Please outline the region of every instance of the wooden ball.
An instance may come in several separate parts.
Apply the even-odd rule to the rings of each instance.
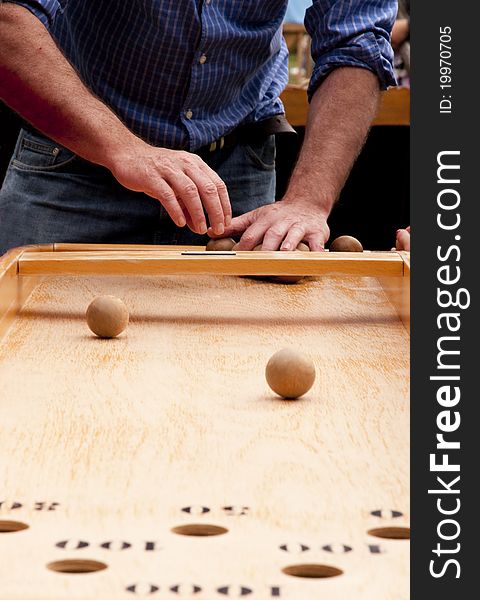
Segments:
[[[303,242],[300,242],[297,246],[296,251],[310,252],[310,249],[308,245]]]
[[[363,246],[359,240],[351,236],[344,235],[337,238],[330,244],[329,249],[330,252],[363,252]]]
[[[206,247],[206,251],[231,251],[236,244],[235,240],[231,238],[221,238],[219,239],[212,239],[207,243]]]
[[[285,398],[290,399],[298,398],[310,390],[315,380],[315,367],[312,361],[305,356],[297,352],[287,348],[276,352],[270,359],[267,364],[265,374],[267,382],[271,389],[279,395]]]
[[[94,299],[87,308],[86,315],[87,324],[93,333],[102,338],[114,338],[124,331],[129,321],[129,313],[127,308],[123,302],[117,297],[110,295],[103,295]]]

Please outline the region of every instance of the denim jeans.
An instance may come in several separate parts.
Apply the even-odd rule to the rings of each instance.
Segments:
[[[191,232],[187,227],[177,228],[159,202],[141,193],[131,191],[120,185],[106,168],[88,162],[42,135],[22,129],[0,193],[0,254],[13,247],[30,244],[60,242],[89,243],[158,244],[204,244],[208,238]],[[219,175],[227,185],[234,217],[274,201],[275,193],[275,136],[268,136],[254,142],[241,143],[230,149],[212,153],[206,161]]]

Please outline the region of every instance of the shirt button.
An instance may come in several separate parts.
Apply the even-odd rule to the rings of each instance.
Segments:
[[[201,55],[199,59],[199,63],[203,65],[206,62],[207,58],[205,54]]]
[[[191,110],[187,110],[185,113],[185,117],[190,120],[191,118],[192,120],[193,115],[193,111]]]

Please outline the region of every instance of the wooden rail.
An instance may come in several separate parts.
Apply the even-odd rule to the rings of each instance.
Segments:
[[[410,125],[410,92],[409,88],[392,88],[383,93],[379,111],[372,125],[377,125],[406,126]],[[284,104],[287,118],[293,126],[305,126],[307,120],[309,107],[306,90],[301,86],[288,85],[281,97]]]
[[[143,275],[204,274],[231,275],[319,275],[338,273],[350,275],[379,277],[384,276],[403,276],[403,259],[399,254],[391,252],[345,253],[329,253],[243,252],[219,253],[198,251],[163,251],[159,250],[125,251],[120,252],[110,251],[93,252],[89,251],[55,252],[24,252],[18,260],[18,275],[90,275],[94,274],[113,275]]]

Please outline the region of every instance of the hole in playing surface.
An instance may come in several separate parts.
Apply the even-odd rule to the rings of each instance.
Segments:
[[[305,578],[328,578],[338,576],[343,574],[342,570],[332,566],[319,564],[299,564],[286,567],[282,570],[285,574],[296,577]]]
[[[368,534],[377,537],[385,539],[392,539],[396,540],[405,539],[410,539],[410,527],[382,527],[368,530]]]
[[[107,564],[99,561],[80,559],[69,559],[65,560],[55,561],[47,564],[47,568],[56,572],[70,574],[80,574],[91,573],[107,569]]]
[[[18,521],[0,520],[0,533],[9,533],[21,531],[29,528],[29,526],[25,523]]]
[[[222,535],[228,532],[228,529],[223,527],[209,524],[188,524],[172,528],[172,532],[181,535],[202,537]]]

